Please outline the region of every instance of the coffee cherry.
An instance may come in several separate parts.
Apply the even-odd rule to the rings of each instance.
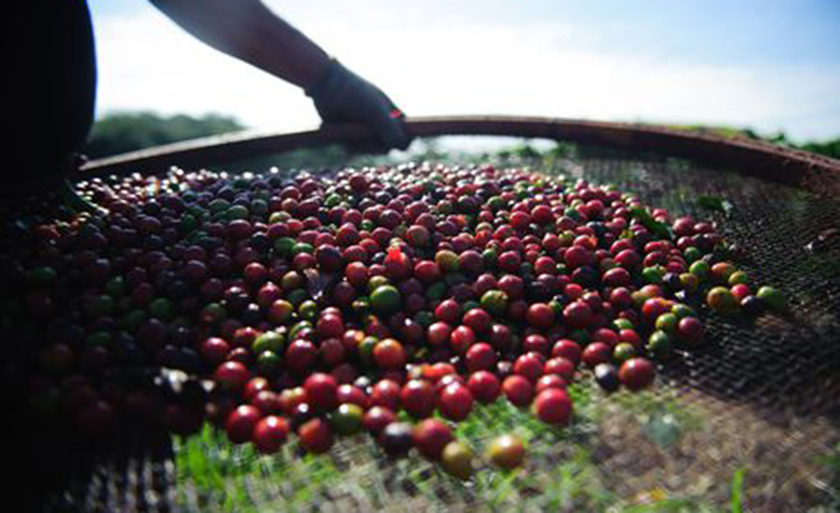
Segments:
[[[264,454],[271,454],[276,452],[283,443],[287,440],[290,427],[288,422],[285,418],[271,415],[262,418],[255,426],[252,435],[254,445],[258,451]]]
[[[501,385],[498,378],[490,372],[481,370],[472,374],[467,381],[467,385],[475,399],[483,403],[491,403],[496,400],[501,391]]]
[[[496,437],[490,444],[487,456],[494,465],[504,469],[512,469],[518,467],[523,463],[525,455],[525,448],[521,439],[514,435],[509,434]]]
[[[443,422],[437,419],[425,419],[415,426],[413,436],[414,443],[421,455],[431,460],[438,460],[447,444],[453,440],[453,436],[450,428]]]
[[[338,405],[337,391],[338,387],[337,381],[330,375],[322,373],[314,373],[305,380],[303,386],[308,401],[313,407],[323,410],[330,410],[334,408]]]
[[[455,477],[462,480],[466,480],[470,478],[473,472],[473,464],[472,466],[473,453],[466,445],[459,441],[454,440],[446,444],[441,454],[441,466],[446,472]]]
[[[229,414],[225,425],[228,437],[233,443],[244,443],[251,440],[253,435],[254,430],[261,417],[261,412],[256,407],[249,405],[241,405]]]
[[[333,434],[327,422],[319,418],[314,418],[302,424],[298,429],[299,442],[305,451],[315,454],[325,453],[332,447],[334,440]]]
[[[414,445],[415,441],[414,435],[416,430],[410,423],[402,422],[392,422],[383,427],[377,438],[378,443],[389,456],[396,457],[406,455]]]
[[[533,405],[534,411],[539,419],[545,423],[557,425],[565,425],[569,422],[572,411],[572,402],[567,392],[561,388],[550,388],[541,392],[537,395]]]
[[[502,391],[510,402],[515,405],[521,407],[527,406],[532,400],[534,393],[534,388],[530,381],[524,377],[519,375],[513,375],[507,377],[502,383]]]
[[[465,419],[469,414],[473,405],[473,394],[467,386],[457,383],[453,383],[446,386],[438,395],[438,408],[442,415],[447,418],[454,421],[459,421]]]
[[[620,366],[619,375],[622,383],[629,389],[634,391],[639,390],[648,386],[652,383],[655,377],[655,369],[652,363],[645,358],[637,357],[626,361]]]
[[[377,435],[383,431],[388,425],[396,421],[396,415],[392,410],[379,406],[373,406],[365,412],[362,421],[365,428],[373,435]]]
[[[411,380],[402,387],[400,394],[400,403],[403,409],[412,416],[416,418],[424,418],[429,416],[434,412],[436,400],[434,387],[425,380]]]

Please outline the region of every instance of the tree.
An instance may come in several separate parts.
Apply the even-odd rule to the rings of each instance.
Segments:
[[[202,117],[194,117],[182,114],[166,117],[150,112],[126,112],[109,115],[95,122],[84,152],[89,158],[97,158],[169,143],[245,129],[235,118],[216,114],[208,114]]]
[[[840,159],[840,138],[835,138],[835,139],[823,141],[816,141],[808,142],[799,146],[798,148],[835,158],[836,159]]]

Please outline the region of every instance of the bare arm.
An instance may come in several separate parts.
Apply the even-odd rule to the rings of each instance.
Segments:
[[[368,126],[385,148],[406,148],[412,139],[405,129],[404,115],[380,89],[329,57],[323,49],[299,31],[275,15],[259,0],[149,0],[160,10],[187,31],[205,43],[223,52],[253,65],[302,88],[313,101],[316,109],[324,122],[358,122]]]
[[[302,33],[274,14],[259,0],[149,0],[154,5],[184,29],[205,43],[223,52],[253,65],[269,73],[303,88],[308,88],[321,77],[329,62],[327,53]]]

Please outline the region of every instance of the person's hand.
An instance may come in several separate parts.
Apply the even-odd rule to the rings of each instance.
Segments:
[[[404,115],[386,95],[377,87],[346,68],[337,61],[331,60],[323,76],[316,84],[306,90],[306,94],[312,99],[319,114],[324,123],[337,122],[357,122],[368,126],[387,148],[406,149],[411,141],[411,137],[407,134],[404,121]]]

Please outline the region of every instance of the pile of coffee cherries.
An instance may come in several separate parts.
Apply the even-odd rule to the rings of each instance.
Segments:
[[[162,179],[137,175],[81,183],[78,190],[106,210],[58,218],[39,215],[17,239],[3,241],[5,282],[19,300],[3,302],[4,331],[31,349],[25,362],[32,410],[45,419],[67,419],[88,436],[104,437],[127,425],[151,424],[181,435],[198,431],[207,420],[224,429],[233,443],[252,443],[261,453],[274,453],[294,434],[304,450],[317,454],[329,450],[336,437],[368,431],[388,455],[400,456],[413,449],[462,479],[470,476],[472,451],[453,437],[452,423],[466,419],[476,404],[503,400],[532,411],[543,422],[562,427],[572,422],[574,406],[567,385],[589,375],[606,391],[643,389],[654,383],[656,366],[677,348],[689,349],[703,342],[704,326],[695,310],[709,310],[726,315],[784,309],[784,298],[769,286],[752,293],[747,275],[730,263],[731,250],[711,224],[649,208],[619,190],[518,169],[497,169],[491,166],[453,167],[424,164],[342,170],[322,175],[269,172],[259,175],[172,171]],[[489,460],[504,468],[521,464],[524,449],[515,436],[504,436],[490,444]]]

